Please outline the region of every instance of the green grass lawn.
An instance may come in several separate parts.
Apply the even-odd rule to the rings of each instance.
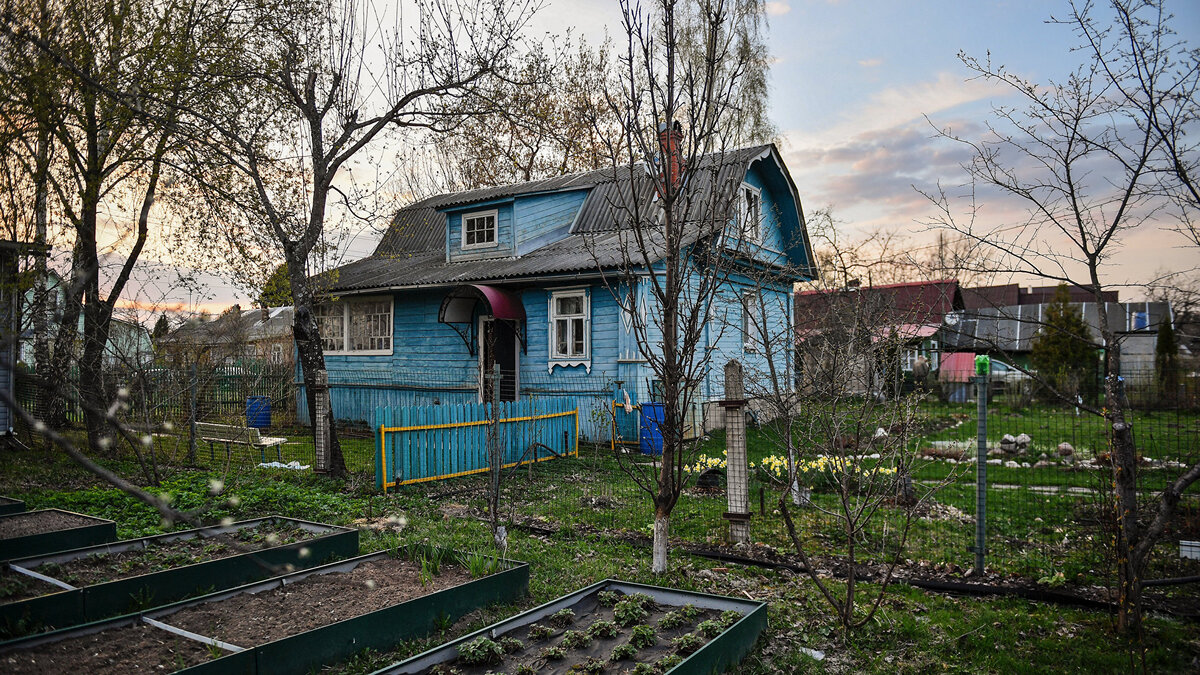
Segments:
[[[531,596],[520,604],[477,612],[436,636],[408,643],[388,654],[365,653],[327,672],[363,673],[596,581],[611,577],[758,599],[769,602],[769,626],[764,638],[738,671],[753,675],[787,672],[1055,672],[1122,672],[1129,668],[1128,657],[1110,631],[1110,617],[1104,613],[1001,597],[956,597],[897,586],[873,622],[850,637],[843,635],[810,580],[791,573],[724,565],[679,554],[672,556],[672,573],[662,579],[649,573],[648,550],[603,533],[589,534],[567,527],[550,536],[515,530],[510,534],[511,557],[531,562]],[[489,550],[490,535],[485,524],[457,509],[471,506],[476,496],[470,491],[436,499],[436,491],[468,487],[467,481],[402,491],[385,497],[374,494],[374,479],[365,474],[343,483],[289,470],[231,470],[164,468],[164,482],[153,491],[171,493],[173,504],[199,513],[206,522],[279,514],[338,524],[368,516],[403,515],[408,525],[400,532],[385,535],[363,530],[361,550],[367,552],[421,540],[468,550]],[[57,506],[115,519],[122,538],[157,533],[164,527],[154,510],[101,483],[54,452],[8,452],[0,469],[0,493],[26,500],[30,508]],[[585,458],[541,465],[533,481],[513,482],[543,514],[557,514],[578,524],[590,522],[579,498],[596,495],[580,489],[600,471]],[[1149,671],[1188,672],[1200,656],[1200,627],[1154,615],[1148,620],[1145,641]],[[710,530],[712,513],[721,508],[719,499],[706,497],[683,503],[673,519],[676,531],[698,536]],[[633,523],[647,522],[645,501],[615,507],[618,519]],[[105,462],[124,475],[137,476],[134,463]],[[816,662],[802,648],[824,651],[825,660]],[[214,478],[224,482],[223,493],[214,496],[210,489]],[[875,592],[873,584],[860,584],[861,593]],[[756,536],[768,536],[767,529],[755,529]]]

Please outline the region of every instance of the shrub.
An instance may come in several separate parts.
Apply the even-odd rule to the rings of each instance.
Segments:
[[[569,630],[564,633],[563,638],[559,645],[569,649],[578,649],[583,648],[589,645],[591,641],[591,637],[584,632],[573,630]]]
[[[656,644],[658,640],[655,632],[650,626],[642,624],[634,627],[631,634],[630,643],[637,649],[642,649]]]
[[[699,636],[693,633],[690,633],[680,636],[671,641],[677,653],[684,654],[690,654],[698,650],[706,641]]]
[[[566,608],[551,615],[548,620],[552,625],[560,628],[564,628],[572,624],[575,618],[575,614],[572,609]]]
[[[615,622],[603,620],[597,620],[587,630],[588,635],[594,638],[609,639],[615,637],[620,633],[619,628]]]
[[[499,639],[497,642],[504,652],[510,654],[519,651],[524,648],[523,642],[515,637],[506,636]]]
[[[504,651],[499,644],[486,637],[482,637],[458,646],[459,662],[468,665],[496,664],[502,660]]]
[[[634,596],[628,596],[616,604],[613,611],[617,623],[626,627],[637,623],[645,619],[648,613],[642,603]]]
[[[563,660],[566,656],[566,650],[561,647],[555,646],[550,646],[542,649],[539,654],[541,658],[548,660]]]
[[[610,656],[610,661],[619,661],[633,658],[637,651],[637,650],[631,643],[625,643],[614,648]]]

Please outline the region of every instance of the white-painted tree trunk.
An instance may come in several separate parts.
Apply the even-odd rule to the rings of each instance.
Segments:
[[[667,570],[668,540],[669,530],[669,516],[656,514],[654,523],[652,571],[655,574],[665,574]]]

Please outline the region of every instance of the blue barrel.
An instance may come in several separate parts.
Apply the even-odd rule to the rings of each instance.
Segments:
[[[247,426],[262,429],[270,427],[271,423],[271,401],[270,397],[264,396],[252,396],[247,398],[246,407],[246,412]]]
[[[666,411],[663,403],[641,403],[641,420],[639,450],[645,455],[661,456],[663,452],[663,440],[661,426]]]

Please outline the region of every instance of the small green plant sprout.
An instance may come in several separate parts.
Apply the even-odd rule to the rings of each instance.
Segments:
[[[627,672],[631,675],[659,675],[660,671],[659,672],[654,664],[644,663],[640,663],[635,666],[633,670]]]
[[[465,665],[474,665],[497,664],[503,659],[504,651],[498,643],[486,637],[481,637],[458,646],[459,661]]]
[[[585,632],[573,630],[569,630],[564,633],[563,638],[559,644],[564,647],[570,649],[580,649],[588,646],[591,642],[591,637]]]
[[[605,639],[610,639],[616,637],[619,633],[619,626],[614,622],[601,619],[594,622],[587,630],[587,634],[592,638]]]
[[[440,612],[434,619],[434,628],[439,633],[443,633],[450,629],[454,622],[453,617],[445,612]]]
[[[598,595],[598,602],[601,606],[608,607],[614,607],[621,597],[621,594],[615,591],[600,591]]]
[[[670,630],[690,625],[691,622],[684,617],[680,611],[673,611],[666,614],[658,623],[658,628],[665,630]]]
[[[500,561],[494,557],[478,552],[464,554],[460,559],[460,564],[467,569],[472,577],[477,578],[491,575],[500,570]]]
[[[665,673],[683,662],[683,658],[677,654],[669,654],[658,661],[655,665],[657,672],[661,673]]]
[[[534,667],[527,664],[521,664],[516,666],[515,670],[513,671],[514,675],[536,675],[536,670]]]
[[[696,651],[704,645],[705,641],[702,637],[693,633],[689,633],[680,636],[672,640],[672,644],[677,653],[682,654],[690,654]]]
[[[528,633],[528,637],[530,640],[541,641],[546,639],[553,635],[554,631],[549,627],[539,624],[532,624],[529,629]]]
[[[637,603],[639,606],[646,607],[650,606],[654,604],[653,599],[648,595],[644,593],[636,593],[626,596],[626,599]]]
[[[615,621],[622,626],[626,627],[637,623],[645,619],[648,613],[636,596],[627,596],[616,604],[613,610]]]
[[[610,656],[610,661],[614,662],[631,659],[636,655],[637,650],[631,643],[624,643],[614,648]]]
[[[575,619],[575,614],[573,610],[569,608],[566,608],[552,614],[547,621],[557,627],[564,628],[572,624]]]
[[[208,643],[207,646],[208,655],[211,660],[215,660],[220,658],[226,654],[223,649],[217,645],[212,643]]]
[[[524,648],[524,643],[520,640],[511,636],[505,636],[496,641],[503,651],[509,654],[519,651]]]
[[[724,628],[728,628],[742,619],[743,615],[735,610],[725,610],[720,616],[719,621]]]
[[[456,668],[443,664],[437,664],[429,671],[431,675],[462,675],[462,671]]]
[[[539,655],[542,659],[549,660],[563,660],[566,656],[566,650],[558,646],[544,647],[539,653]]]
[[[637,649],[643,649],[651,646],[657,643],[658,639],[654,629],[647,625],[643,624],[634,627],[631,636],[629,643]]]
[[[707,638],[714,638],[726,629],[719,621],[710,619],[702,622],[697,626],[698,632]]]
[[[691,622],[698,618],[702,610],[691,604],[687,604],[677,609],[677,613],[688,621]]]

